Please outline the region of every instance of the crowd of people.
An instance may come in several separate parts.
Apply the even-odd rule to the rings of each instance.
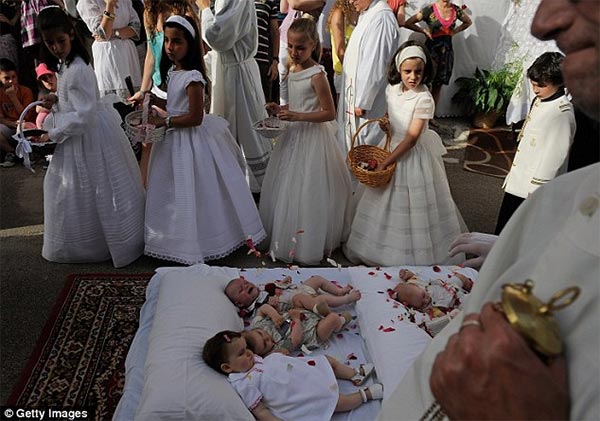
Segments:
[[[47,196],[64,195],[64,201],[45,200],[46,227],[45,236],[43,256],[56,262],[100,261],[111,257],[116,266],[127,264],[142,254],[189,265],[220,258],[247,244],[285,262],[317,265],[341,245],[350,262],[374,265],[422,265],[460,263],[462,253],[448,254],[452,241],[467,228],[453,200],[441,157],[446,152],[438,134],[430,126],[440,85],[448,83],[453,65],[452,37],[472,24],[467,12],[446,0],[427,4],[415,15],[407,18],[403,1],[351,0],[240,1],[236,0],[147,0],[141,11],[132,0],[81,0],[75,4],[76,21],[65,4],[40,4],[30,23],[41,42],[36,68],[41,104],[25,117],[24,128],[36,127],[47,132],[35,140],[57,144],[43,185]],[[520,135],[521,147],[507,181],[499,230],[521,202],[539,186],[566,170],[565,162],[575,129],[573,111],[560,76],[561,53],[537,60],[528,72],[537,98]],[[33,90],[19,84],[19,75],[29,70],[3,57],[0,62],[2,108],[0,142],[6,168],[17,162],[15,134],[20,114],[33,99]],[[167,130],[162,143],[143,142],[139,170],[111,105],[152,107],[148,123]],[[390,182],[378,189],[357,183],[344,159],[352,143],[382,146],[388,134],[390,155],[373,166],[375,173],[396,166]],[[252,126],[270,114],[288,127],[274,144]],[[554,136],[561,139],[561,149],[540,141],[539,131],[552,119]],[[400,25],[427,36],[425,45],[412,39],[400,45]],[[106,135],[120,146],[95,149],[86,145],[92,137]],[[91,36],[91,49],[77,23],[84,23]],[[124,235],[118,249],[111,249],[112,236]],[[42,26],[49,21],[62,23],[59,28]],[[134,41],[144,39],[139,54]],[[66,178],[72,181],[65,189],[60,182]],[[122,157],[99,152],[108,149]],[[117,173],[121,183],[109,181]],[[89,152],[95,157],[80,161]]]

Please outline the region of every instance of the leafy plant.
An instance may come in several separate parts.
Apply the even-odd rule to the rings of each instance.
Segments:
[[[498,69],[493,71],[476,69],[473,77],[462,77],[455,79],[459,89],[453,97],[452,101],[466,110],[469,114],[495,112],[502,115],[505,112],[513,92],[521,77],[522,71],[522,60],[517,62],[509,63]]]

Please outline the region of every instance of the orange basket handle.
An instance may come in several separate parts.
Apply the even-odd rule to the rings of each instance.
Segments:
[[[367,125],[376,122],[382,125],[387,118],[377,118],[375,119],[369,119],[359,126],[355,133],[352,137],[351,146],[350,150],[354,149],[356,140],[360,131]],[[386,136],[386,141],[384,147],[384,151],[391,152],[390,148],[391,142],[391,134],[389,128],[383,129]]]

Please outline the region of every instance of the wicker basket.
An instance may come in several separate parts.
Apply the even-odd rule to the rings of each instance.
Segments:
[[[383,186],[389,182],[396,168],[396,162],[391,164],[383,170],[379,171],[370,171],[359,166],[360,162],[367,162],[373,159],[380,163],[390,155],[391,134],[388,128],[384,130],[386,135],[386,141],[383,149],[372,145],[361,145],[354,147],[359,133],[367,124],[376,123],[382,123],[384,119],[370,119],[361,125],[353,136],[352,141],[351,148],[347,156],[347,161],[352,172],[359,182],[370,187],[379,187]]]
[[[139,142],[148,143],[156,143],[163,140],[166,132],[166,127],[164,126],[157,128],[150,126],[140,126],[139,123],[142,119],[142,110],[137,110],[126,115],[124,124],[126,133],[131,143],[135,144]]]

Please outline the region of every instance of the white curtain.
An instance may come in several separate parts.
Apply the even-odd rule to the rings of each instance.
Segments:
[[[505,63],[523,60],[523,70],[521,79],[512,96],[506,115],[506,124],[515,123],[525,118],[533,98],[533,92],[526,76],[527,70],[536,58],[546,51],[559,51],[555,41],[540,41],[532,35],[530,31],[533,18],[541,0],[521,0],[511,1],[509,11],[503,25],[503,31],[493,68],[501,67]]]

